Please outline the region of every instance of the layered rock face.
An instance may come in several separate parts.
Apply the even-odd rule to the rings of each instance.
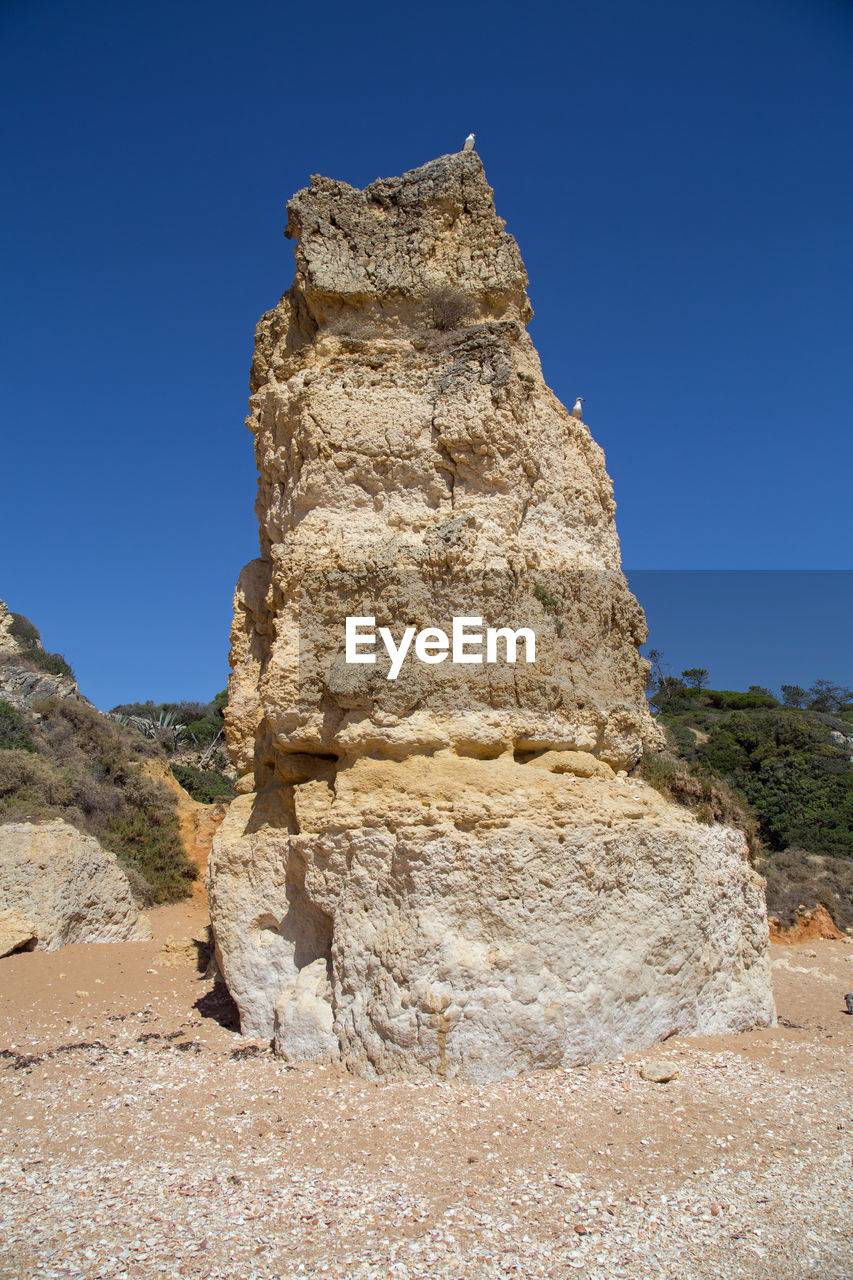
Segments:
[[[227,736],[243,792],[217,834],[207,880],[220,963],[248,1033],[274,1035],[281,1054],[317,1060],[339,1057],[353,1070],[493,1078],[528,1068],[579,1062],[647,1044],[674,1030],[741,1028],[772,1019],[762,884],[746,865],[744,842],[735,832],[704,826],[624,775],[656,733],[644,699],[644,618],[621,573],[611,486],[598,445],[547,389],[526,325],[531,315],[519,250],[498,219],[479,158],[466,152],[359,190],[319,177],[290,203],[287,234],[296,240],[295,284],[258,326],[249,423],[257,444],[261,557],[243,571],[235,599]],[[453,618],[473,619],[468,630],[524,629],[513,661],[506,635],[443,654],[435,627],[451,633]],[[375,662],[347,661],[346,618],[364,618],[362,652]],[[427,632],[423,646],[392,662],[406,628]]]

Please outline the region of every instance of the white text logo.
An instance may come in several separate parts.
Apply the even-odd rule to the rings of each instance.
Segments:
[[[453,616],[451,638],[443,629],[432,627],[417,632],[414,626],[406,627],[398,645],[387,626],[378,628],[378,634],[392,663],[386,678],[395,681],[414,640],[414,655],[419,661],[429,664],[441,663],[449,657],[453,664],[497,663],[500,642],[506,662],[516,663],[519,642],[524,641],[524,662],[535,662],[535,633],[529,628],[486,628],[485,633],[468,628],[482,628],[483,617],[461,617]],[[375,664],[377,655],[370,651],[378,643],[374,617],[346,617],[345,661],[349,664]],[[485,639],[485,657],[482,651]]]

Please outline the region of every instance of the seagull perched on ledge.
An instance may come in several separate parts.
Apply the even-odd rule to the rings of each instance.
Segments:
[[[572,417],[578,420],[582,420],[583,416],[583,408],[582,406],[584,398],[579,396],[576,400],[572,410]]]
[[[475,135],[472,131],[465,139],[462,150],[463,152],[469,152],[474,150],[475,142]]]

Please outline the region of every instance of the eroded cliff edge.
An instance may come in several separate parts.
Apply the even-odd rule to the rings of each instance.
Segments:
[[[735,1029],[772,1019],[764,899],[737,832],[701,826],[643,785],[621,776],[656,733],[643,697],[645,620],[621,573],[612,492],[601,449],[547,388],[526,325],[531,315],[521,254],[499,218],[478,156],[452,155],[361,190],[320,177],[290,202],[287,234],[297,242],[294,285],[258,325],[249,423],[257,446],[261,556],[243,571],[235,598],[227,735],[243,791],[216,839],[208,878],[221,967],[249,1033],[273,1033],[281,1053],[297,1058],[341,1057],[352,1069],[492,1077],[527,1068],[587,1060],[652,1042],[671,1031]],[[389,681],[387,660],[357,667],[344,662],[344,618],[371,615],[379,628],[447,626],[452,616],[482,616],[489,625],[534,628],[537,662],[467,666],[409,661],[398,679]]]

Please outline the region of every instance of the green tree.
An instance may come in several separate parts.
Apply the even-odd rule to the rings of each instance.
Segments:
[[[706,668],[693,668],[682,671],[681,676],[687,686],[699,690],[708,685],[709,681],[709,674]]]
[[[841,711],[845,705],[853,700],[853,691],[846,687],[835,685],[830,681],[825,679],[818,679],[808,691],[808,707],[812,710],[821,711],[832,714]]]
[[[652,706],[659,711],[672,709],[671,704],[685,694],[687,688],[683,679],[672,675],[661,651],[653,648],[648,651],[647,658],[651,665],[647,680],[647,695]]]
[[[786,707],[805,708],[808,699],[806,690],[798,685],[791,685],[781,684],[782,701]]]
[[[753,807],[759,819],[761,840],[773,851],[796,846],[832,856],[853,856],[853,770],[848,753],[831,740],[829,727],[817,717],[788,708],[734,711],[710,730],[707,741],[697,746],[698,757],[729,780]]]

